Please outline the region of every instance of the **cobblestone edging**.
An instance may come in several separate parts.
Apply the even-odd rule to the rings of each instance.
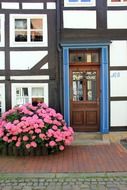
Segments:
[[[118,173],[100,174],[102,173],[96,174],[82,174],[84,173],[78,174],[71,174],[67,173],[69,174],[11,174],[0,174],[0,190],[127,190],[127,173]]]

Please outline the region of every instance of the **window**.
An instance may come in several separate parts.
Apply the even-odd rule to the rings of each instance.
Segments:
[[[87,6],[95,6],[95,0],[64,0],[64,6],[67,7],[74,7]]]
[[[2,114],[5,110],[5,88],[4,84],[0,84],[0,118]]]
[[[4,15],[0,15],[0,46],[4,46]]]
[[[12,36],[10,43],[11,46],[47,46],[47,16],[45,15],[11,15],[10,18],[10,25],[11,29],[10,32],[10,36]]]
[[[99,50],[79,50],[81,51],[77,50],[71,50],[69,56],[69,60],[70,64],[92,64],[90,65],[95,64],[93,65],[98,64],[100,63],[99,54]]]
[[[123,5],[127,6],[127,0],[108,0],[108,5],[111,6],[125,6]]]
[[[46,102],[44,103],[48,104],[48,84],[36,85],[38,84],[27,84],[29,85],[23,84],[12,84],[12,97],[13,97],[12,101],[12,105],[14,106],[18,105],[22,105],[28,102],[31,103],[35,104],[33,103]]]

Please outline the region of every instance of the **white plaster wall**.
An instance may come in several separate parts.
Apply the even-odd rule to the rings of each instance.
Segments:
[[[109,11],[111,10],[107,11],[107,25],[108,29],[127,29],[127,11],[122,10],[120,11]]]
[[[0,97],[1,103],[2,113],[6,112],[5,111],[5,84],[0,84]]]
[[[11,76],[10,79],[13,80],[49,80],[49,75],[34,75],[30,76]]]
[[[123,126],[127,126],[127,101],[112,101],[111,104],[111,111],[110,115],[111,121],[111,126],[118,126],[122,127]]]
[[[111,97],[117,97],[121,96],[119,97],[127,96],[127,71],[110,71],[110,93]]]
[[[54,2],[47,2],[47,9],[56,9],[56,3]]]
[[[44,9],[44,3],[22,3],[22,8],[25,9],[34,9],[32,10],[37,9]]]
[[[19,9],[19,3],[9,2],[2,2],[2,6],[1,4],[2,9]]]
[[[125,40],[121,41],[112,41],[111,45],[110,46],[110,66],[127,66],[127,41]]]
[[[70,11],[66,10],[64,11],[63,12],[63,27],[66,28],[82,28],[87,29],[85,28],[90,29],[96,29],[96,11],[76,11],[74,10]]]
[[[0,52],[0,70],[4,70],[5,68],[5,53],[4,52]]]
[[[12,51],[14,52],[10,52],[10,68],[13,70],[28,70],[30,69],[35,65],[43,58],[49,53],[46,51],[25,51],[27,52],[23,51],[14,51],[16,52]]]
[[[41,70],[50,68],[48,67],[48,63],[47,63],[45,64],[40,68]]]

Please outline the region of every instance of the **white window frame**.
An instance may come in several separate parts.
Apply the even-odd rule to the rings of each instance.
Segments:
[[[0,84],[1,98],[1,113],[4,113],[5,111],[5,84]]]
[[[10,17],[10,47],[39,47],[37,46],[42,47],[47,47],[48,43],[47,25],[47,15],[45,14],[11,14]],[[42,18],[43,20],[43,39],[42,43],[41,41],[23,42],[15,42],[15,19],[31,19],[31,18],[35,19],[36,18]]]
[[[87,7],[96,6],[96,0],[91,0],[91,2],[82,2],[79,0],[77,1],[79,2],[69,2],[69,0],[64,0],[64,7]]]
[[[108,2],[108,6],[127,6],[127,2],[125,2],[122,0],[120,1],[122,2],[113,2],[110,0],[106,1]]]
[[[13,83],[12,86],[12,107],[16,106],[16,89],[19,88],[28,88],[29,98],[29,103],[31,103],[32,93],[32,88],[36,87],[36,88],[40,87],[38,88],[43,88],[44,90],[44,104],[45,102],[48,106],[48,83],[40,83],[42,84],[34,83],[21,83],[17,84]]]
[[[3,47],[5,43],[5,34],[4,36],[5,32],[4,30],[5,26],[4,28],[5,18],[3,14],[0,14],[0,28],[1,34],[0,47]]]

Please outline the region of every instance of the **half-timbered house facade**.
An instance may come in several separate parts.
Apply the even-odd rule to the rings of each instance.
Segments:
[[[107,133],[111,131],[127,130],[127,40],[127,0],[14,0],[10,1],[4,0],[0,0],[0,108],[1,114],[6,110],[17,105],[21,105],[27,102],[44,102],[64,114],[65,121],[73,127],[75,131],[95,131],[103,133]]]

